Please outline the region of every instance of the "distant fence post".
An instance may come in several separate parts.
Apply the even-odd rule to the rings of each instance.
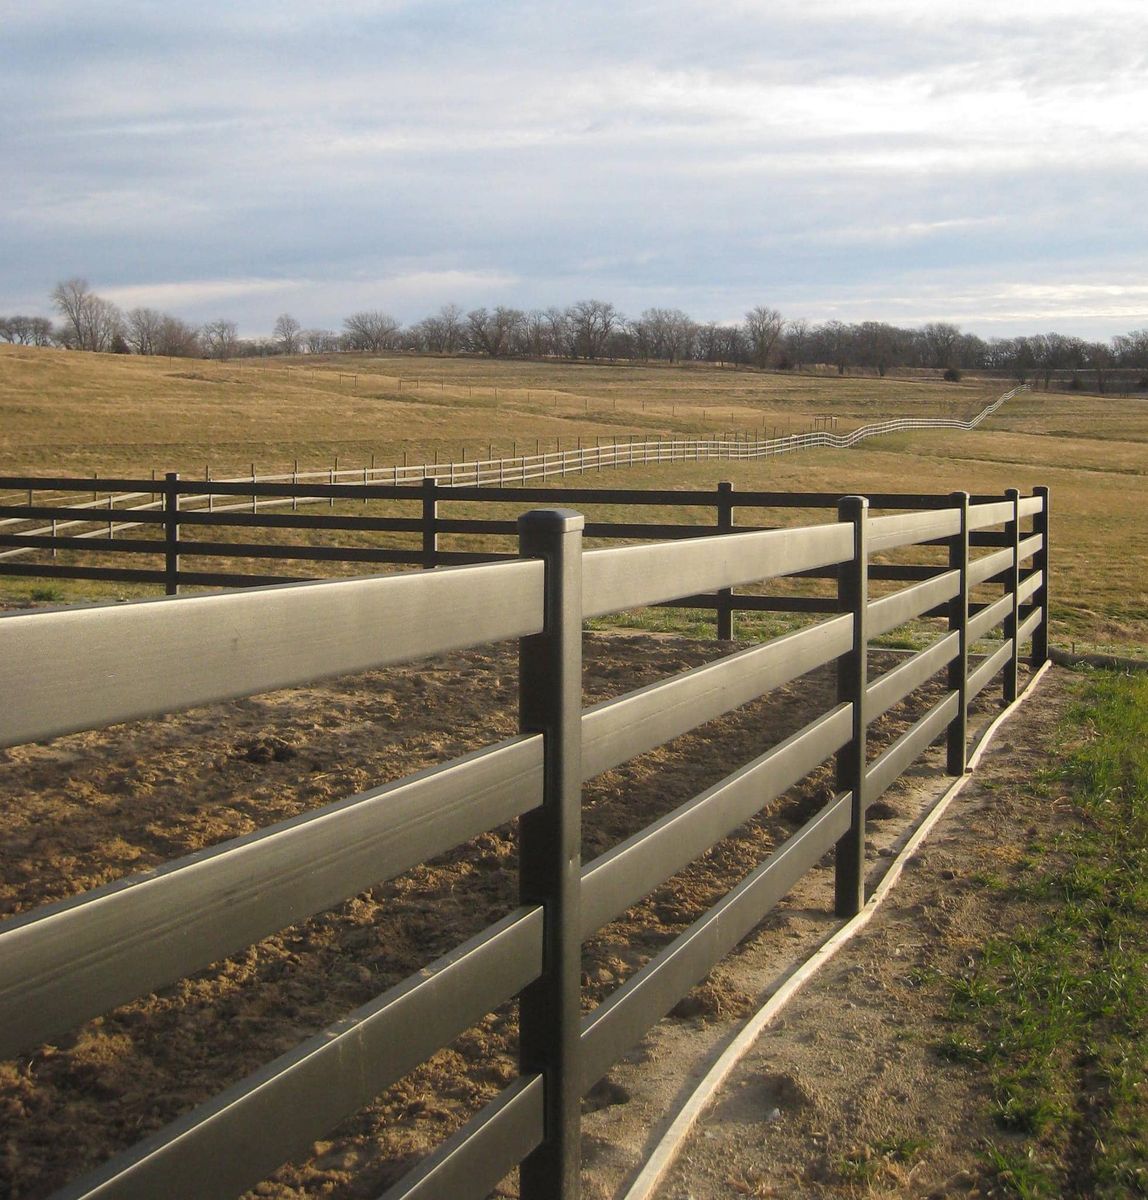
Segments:
[[[520,641],[520,730],[544,735],[544,794],[542,806],[522,816],[519,823],[520,904],[544,906],[543,974],[522,992],[520,1002],[520,1068],[523,1074],[543,1074],[545,1139],[522,1163],[520,1173],[521,1200],[577,1200],[580,1188],[580,1048],[581,731],[582,696],[581,551],[585,517],[568,509],[529,511],[518,520],[520,555],[546,560],[545,631]]]
[[[1011,640],[1012,645],[1010,658],[1003,671],[1003,702],[1009,704],[1016,700],[1018,692],[1019,647],[1017,635],[1019,627],[1019,578],[1020,574],[1019,545],[1020,540],[1019,489],[1010,488],[1004,493],[1014,508],[1012,518],[1006,523],[1005,530],[1006,538],[1012,554],[1012,563],[1007,572],[1006,592],[1011,593],[1011,609],[1005,617],[1003,625],[1004,638]]]
[[[178,472],[167,472],[165,476],[163,500],[165,553],[165,595],[177,595],[179,590],[179,505]]]
[[[422,507],[421,523],[422,527],[422,568],[431,569],[437,566],[437,553],[438,549],[436,481],[433,477],[424,477],[421,485]]]
[[[958,509],[960,514],[960,530],[949,541],[948,565],[950,569],[959,571],[959,589],[949,606],[949,631],[958,633],[958,650],[948,669],[948,688],[958,694],[958,711],[948,728],[946,770],[951,775],[964,775],[967,764],[968,728],[968,695],[969,537],[969,515],[970,497],[968,492],[953,492],[950,497],[950,504]]]
[[[733,640],[733,592],[730,587],[718,590],[716,612],[717,628],[716,635],[719,640]],[[719,533],[727,533],[732,531],[734,523],[734,509],[732,501],[733,483],[726,481],[717,484],[717,529]]]
[[[838,503],[838,520],[853,525],[853,551],[851,559],[838,566],[838,606],[840,611],[851,613],[853,618],[853,640],[851,649],[837,660],[837,701],[852,704],[852,738],[836,756],[837,789],[851,792],[851,825],[836,845],[835,874],[835,912],[844,917],[856,915],[864,905],[865,792],[867,725],[866,721],[868,570],[867,530],[868,498],[848,495]]]
[[[1033,632],[1030,664],[1035,669],[1043,665],[1048,659],[1049,615],[1049,511],[1050,493],[1047,485],[1033,488],[1033,494],[1042,498],[1042,509],[1034,515],[1033,531],[1041,537],[1041,547],[1034,557],[1033,568],[1041,572],[1041,584],[1034,594],[1033,602],[1041,613],[1040,623]]]

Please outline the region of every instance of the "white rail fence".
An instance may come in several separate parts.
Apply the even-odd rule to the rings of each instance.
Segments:
[[[300,471],[282,474],[235,476],[217,482],[290,483],[417,484],[428,478],[443,486],[499,486],[636,466],[722,460],[751,460],[816,448],[848,449],[874,437],[926,429],[974,430],[1030,384],[1023,384],[1005,393],[968,420],[953,418],[896,418],[864,425],[842,435],[820,430],[769,438],[752,433],[696,439],[613,440],[609,443],[523,455],[456,462]],[[22,517],[0,520],[6,532],[53,537],[66,531],[72,537],[97,538],[138,527],[138,523],[114,515],[162,508],[162,502],[154,493],[139,491],[102,496],[69,507],[91,511],[91,517],[30,528]],[[203,507],[213,511],[268,508],[322,503],[329,498],[252,498],[236,503],[234,497],[209,495],[186,499],[186,507]],[[0,560],[31,552],[27,547],[0,552]],[[3,502],[14,502],[10,494]]]

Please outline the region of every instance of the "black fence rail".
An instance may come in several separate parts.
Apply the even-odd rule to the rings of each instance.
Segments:
[[[234,1197],[259,1182],[501,1003],[518,998],[521,1048],[517,1080],[386,1195],[390,1197],[480,1198],[518,1166],[524,1200],[571,1200],[579,1194],[579,1099],[827,853],[836,850],[836,912],[852,915],[863,902],[866,810],[930,743],[945,737],[949,772],[965,770],[968,703],[1000,677],[1003,701],[1015,699],[1021,646],[1030,642],[1034,664],[1048,656],[1048,492],[979,502],[962,493],[920,501],[919,511],[873,517],[865,497],[844,497],[826,524],[584,551],[585,519],[569,509],[532,510],[520,518],[517,561],[0,616],[1,747],[507,639],[520,639],[520,734],[508,740],[197,854],[0,923],[0,1057],[17,1056],[125,1002],[165,986],[507,821],[519,819],[519,904],[483,932],[63,1191],[58,1197]],[[587,709],[581,699],[581,627],[591,617],[821,570],[836,577],[835,610],[803,628]],[[832,661],[839,665],[836,701],[797,732],[666,816],[586,864],[579,859],[582,782]],[[585,1017],[580,1012],[580,944],[828,759],[836,757],[834,797],[711,909]],[[929,613],[943,614],[943,627],[927,647],[871,680],[867,652],[870,638]],[[870,598],[871,556],[920,544],[940,548],[947,562],[897,591]],[[942,672],[947,682],[943,698],[879,756],[866,751],[869,724]],[[984,657],[969,655],[977,640],[999,631],[999,645]],[[991,586],[1000,596],[974,605],[969,596]]]
[[[409,566],[425,568],[509,560],[516,552],[484,547],[512,545],[518,534],[515,519],[500,514],[532,503],[570,506],[584,512],[624,512],[625,519],[588,517],[583,536],[596,544],[704,537],[744,528],[745,515],[777,525],[796,510],[837,512],[838,494],[737,490],[727,481],[709,489],[678,490],[528,487],[445,486],[428,477],[415,486],[406,485],[183,480],[171,473],[163,480],[107,479],[109,501],[119,490],[138,500],[146,486],[158,489],[154,508],[131,508],[122,524],[109,506],[98,530],[91,527],[91,501],[37,503],[37,493],[89,495],[92,482],[76,478],[0,477],[0,488],[16,489],[27,502],[0,504],[0,575],[150,585],[174,596],[183,588],[260,586],[315,579],[340,564],[388,570]],[[816,613],[836,611],[836,596],[807,588],[800,594],[746,595],[729,589],[678,596],[666,604],[715,612],[718,638],[732,638],[734,612]],[[870,565],[870,578],[883,584],[925,579],[943,569],[935,564],[882,561]],[[947,497],[891,493],[869,495],[871,510],[929,510],[948,503]],[[320,502],[339,507],[338,513],[265,511],[270,506]],[[280,537],[285,532],[322,538],[322,544],[252,539]],[[835,579],[835,566],[792,573],[799,578]],[[674,521],[640,520],[642,511],[670,507]],[[973,544],[989,543],[1000,534],[973,534]],[[90,524],[81,533],[61,533],[82,521]],[[1001,495],[973,497],[975,504],[1002,499]],[[52,523],[37,533],[27,528],[47,520]]]

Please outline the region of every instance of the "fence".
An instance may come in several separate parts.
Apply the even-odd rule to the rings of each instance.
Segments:
[[[633,520],[587,520],[583,536],[601,542],[698,538],[739,529],[739,513],[783,515],[794,510],[837,509],[838,494],[738,490],[726,481],[711,489],[677,490],[444,487],[428,478],[417,488],[399,485],[184,482],[173,475],[158,484],[164,498],[158,510],[136,513],[143,535],[123,536],[114,528],[103,538],[17,533],[0,535],[0,544],[51,553],[49,562],[0,561],[0,574],[149,584],[175,595],[182,587],[240,587],[305,581],[334,563],[390,568],[409,564],[429,568],[505,560],[513,554],[443,545],[515,537],[516,522],[496,514],[506,504],[555,503],[587,510],[622,507],[628,516],[650,507],[693,511],[700,523]],[[734,612],[810,614],[836,611],[837,598],[826,595],[744,595],[726,587],[715,592],[679,595],[665,604],[715,612],[718,638],[732,638]],[[391,506],[405,516],[260,512],[261,506],[284,500]],[[930,564],[872,563],[870,577],[885,582],[924,580],[939,570]],[[938,496],[886,493],[869,496],[871,508],[930,510],[946,500]],[[324,535],[323,545],[228,540],[228,534],[283,530]],[[72,506],[0,506],[0,516],[21,512],[63,523]],[[406,539],[408,545],[338,545],[326,540],[342,532],[357,537]],[[103,566],[107,556],[157,559],[157,566]],[[224,489],[212,498],[242,498],[241,503],[212,509],[202,506],[208,489]],[[494,516],[445,516],[447,505],[464,505],[471,511],[493,508]],[[836,578],[836,567],[825,566],[794,573],[803,578]],[[87,481],[61,479],[37,482],[76,492],[87,487]],[[252,571],[250,561],[296,568],[291,574]],[[973,545],[992,545],[1000,535],[974,532]],[[198,557],[216,560],[211,569],[192,569],[187,562]],[[77,554],[102,560],[62,563],[56,556]],[[300,563],[315,564],[308,574],[297,574]],[[1001,498],[981,495],[973,500],[988,503]],[[247,570],[229,566],[239,559]],[[110,481],[128,486],[141,481]]]
[[[394,499],[429,481],[443,488],[495,488],[641,465],[762,458],[812,448],[848,449],[872,437],[923,429],[973,430],[1028,385],[1008,391],[967,421],[951,418],[899,418],[868,424],[841,436],[821,429],[778,437],[764,429],[703,439],[668,439],[638,440],[631,436],[563,449],[558,438],[554,452],[542,452],[540,440],[535,455],[490,456],[461,462],[408,464],[339,469],[338,463],[324,471],[293,471],[288,475],[257,476],[253,464],[250,478],[212,481],[209,468],[201,484],[187,479],[174,488],[175,475],[149,480],[108,478],[87,480],[0,476],[0,492],[26,493],[27,504],[18,503],[15,495],[0,499],[0,573],[158,583],[155,575],[142,579],[133,573],[69,576],[54,568],[45,572],[11,569],[13,560],[36,550],[85,549],[84,543],[99,540],[101,552],[144,553],[138,544],[116,545],[116,536],[145,524],[173,524],[173,510],[207,509],[208,513],[289,506],[346,498],[379,498],[383,493],[370,485],[406,486]],[[47,497],[54,503],[34,503],[37,491],[69,495],[92,491],[92,501],[65,503],[57,495]],[[218,580],[213,585],[242,585],[242,579]],[[337,484],[349,485],[338,493],[326,490]],[[166,567],[166,583],[171,584],[173,571]],[[328,523],[323,528],[348,528]]]
[[[562,509],[531,511],[519,519],[520,557],[514,561],[0,617],[0,686],[10,702],[0,715],[2,747],[510,638],[520,639],[519,736],[157,869],[0,924],[0,1057],[11,1057],[136,997],[160,988],[505,822],[519,819],[519,906],[479,935],[57,1195],[61,1197],[232,1197],[253,1186],[498,1005],[519,997],[520,1074],[508,1088],[387,1194],[388,1200],[481,1197],[519,1164],[523,1200],[571,1200],[579,1194],[579,1098],[828,852],[835,849],[836,911],[848,916],[863,904],[866,810],[929,744],[944,736],[950,773],[965,771],[968,705],[1000,675],[1004,701],[1015,700],[1020,647],[1029,641],[1034,664],[1048,656],[1048,492],[1028,496],[907,498],[919,511],[872,517],[865,497],[845,497],[829,523],[584,551],[584,517]],[[804,628],[583,711],[581,696],[581,629],[587,618],[816,570],[837,577],[836,610]],[[649,827],[583,866],[579,856],[582,782],[834,660],[839,665],[836,702],[797,732]],[[724,898],[584,1018],[580,1012],[580,944],[831,756],[838,764],[835,796]],[[868,678],[868,642],[908,620],[943,613],[942,636],[875,679]],[[945,696],[888,748],[870,759],[866,731],[875,719],[943,671]],[[911,546],[939,546],[947,561],[896,592],[870,599],[873,556]],[[971,647],[1000,627],[1002,642],[974,665]],[[977,603],[988,586],[1000,597]]]

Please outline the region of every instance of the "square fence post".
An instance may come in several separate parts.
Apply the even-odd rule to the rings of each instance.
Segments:
[[[1040,535],[1042,540],[1041,548],[1034,557],[1033,568],[1041,572],[1041,584],[1034,594],[1033,603],[1041,612],[1040,623],[1033,632],[1030,663],[1035,670],[1048,660],[1049,618],[1049,515],[1050,492],[1047,485],[1033,488],[1033,494],[1043,499],[1042,509],[1034,515],[1033,532]]]
[[[179,537],[180,533],[179,516],[179,473],[169,471],[165,476],[163,495],[165,558],[165,595],[177,595],[179,591]]]
[[[835,912],[844,918],[856,915],[864,905],[865,781],[867,762],[867,729],[866,710],[867,672],[868,553],[867,542],[868,498],[848,495],[838,502],[838,520],[853,526],[853,558],[838,566],[838,609],[853,616],[853,640],[851,649],[837,660],[837,701],[852,704],[852,738],[836,755],[837,789],[851,792],[851,826],[836,845],[835,880]]]
[[[946,772],[951,775],[964,775],[967,765],[968,729],[968,637],[969,591],[968,573],[969,563],[969,515],[970,497],[968,492],[953,492],[950,497],[950,504],[960,510],[960,530],[949,542],[948,564],[950,569],[960,571],[959,592],[949,603],[949,630],[958,632],[958,651],[948,668],[948,688],[958,693],[958,712],[948,727]]]
[[[1011,593],[1012,606],[1003,623],[1004,638],[1011,639],[1012,653],[1003,673],[1003,700],[1006,705],[1016,701],[1018,690],[1019,647],[1017,636],[1019,625],[1019,598],[1018,594],[1020,573],[1019,551],[1020,533],[1019,504],[1020,492],[1015,488],[1008,488],[1005,494],[1013,506],[1013,516],[1005,525],[1006,540],[1012,551],[1012,563],[1007,572],[1006,591]]]
[[[580,976],[582,628],[581,593],[582,514],[556,508],[525,513],[518,521],[520,555],[546,561],[545,631],[520,640],[520,730],[544,735],[544,796],[542,806],[522,816],[519,823],[519,903],[544,908],[543,969],[541,977],[522,991],[520,1002],[520,1070],[544,1075],[544,1141],[523,1162],[519,1171],[521,1200],[577,1200],[580,1190]]]
[[[437,558],[438,547],[436,481],[434,477],[424,477],[421,487],[422,505],[421,523],[422,527],[422,569],[432,569],[438,565]]]
[[[717,593],[716,618],[717,627],[716,636],[718,640],[733,640],[733,623],[732,588],[722,588]],[[734,507],[732,501],[733,483],[724,481],[717,484],[717,529],[719,533],[727,533],[732,531],[734,524]]]

